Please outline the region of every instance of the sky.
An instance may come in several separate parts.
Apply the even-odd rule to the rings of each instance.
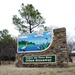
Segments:
[[[33,42],[33,43],[37,44],[41,42],[43,43],[47,43],[48,40],[50,40],[49,43],[53,42],[52,41],[52,34],[51,34],[48,32],[44,32],[44,34],[39,36],[38,34],[35,34],[37,33],[27,35],[19,36],[19,40],[17,41],[23,41],[24,40],[29,42]],[[37,39],[37,40],[36,41],[36,39]]]
[[[30,4],[31,4],[36,8],[34,9],[38,9],[41,14],[45,19],[46,23],[43,25],[48,26],[53,26],[62,27],[66,27],[66,29],[68,33],[68,35],[75,35],[75,29],[74,31],[75,27],[75,0],[0,0],[0,30],[4,29],[8,29],[10,34],[14,36],[18,36],[19,34],[19,32],[15,29],[15,25],[12,23],[12,19],[13,15],[19,15],[18,11],[21,7],[21,4],[24,3],[25,5]]]

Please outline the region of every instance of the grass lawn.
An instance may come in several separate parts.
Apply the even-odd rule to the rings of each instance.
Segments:
[[[21,68],[15,67],[15,65],[14,64],[6,65],[1,65],[0,68],[0,75],[75,75],[75,63],[69,63],[69,67],[67,68]]]
[[[18,45],[18,49],[19,48],[26,46],[25,44],[22,44]],[[34,46],[34,44],[27,44],[27,46]]]

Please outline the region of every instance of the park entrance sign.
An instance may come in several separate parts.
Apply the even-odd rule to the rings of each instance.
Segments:
[[[39,61],[39,63],[52,62],[56,62],[56,56],[54,55],[52,56],[24,56],[23,59],[23,63],[38,63]]]
[[[37,34],[39,33],[35,33],[20,35],[18,38],[17,43],[17,47],[16,62],[16,66],[19,67],[67,67],[68,65],[68,53],[66,39],[66,29],[64,28],[57,28],[59,29],[55,29],[52,31],[48,32],[44,32]]]

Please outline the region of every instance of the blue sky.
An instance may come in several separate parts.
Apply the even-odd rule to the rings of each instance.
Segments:
[[[45,43],[49,40],[48,39],[49,37],[51,41],[52,39],[52,34],[47,34],[50,32],[45,32],[44,31],[43,36],[39,36],[36,34],[32,34],[21,36],[23,37],[19,36],[19,40],[17,41],[22,41],[23,40],[36,43],[36,44]],[[36,35],[37,37],[34,36]],[[24,37],[25,37],[25,38],[24,39]]]
[[[12,19],[13,15],[17,14],[18,15],[19,15],[18,10],[19,9],[20,9],[21,4],[24,3],[25,5],[30,4],[34,4],[32,5],[36,8],[34,9],[38,9],[41,14],[45,19],[46,23],[43,25],[47,26],[51,26],[62,27],[66,27],[68,34],[68,35],[73,36],[71,35],[75,35],[75,29],[74,31],[75,25],[75,0],[0,0],[0,30],[4,29],[8,29],[10,34],[14,36],[18,36],[19,34],[19,32],[13,27],[15,27],[12,23]]]

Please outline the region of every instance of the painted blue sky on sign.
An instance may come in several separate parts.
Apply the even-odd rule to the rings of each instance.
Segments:
[[[49,32],[44,32],[43,34],[39,36],[38,34],[34,33],[30,34],[26,34],[18,37],[18,52],[37,52],[42,50],[43,49],[44,50],[51,44],[52,40],[52,35],[54,35]],[[25,45],[20,42],[26,42]],[[37,48],[32,48],[35,46]],[[21,49],[26,48],[23,50]],[[30,43],[31,43],[31,44],[30,45]],[[35,49],[36,49],[36,50],[35,51]]]
[[[53,36],[48,32],[43,32],[45,33],[41,36],[38,36],[36,33],[32,34],[31,34],[20,36],[18,41],[27,41],[36,43],[40,41],[38,40],[44,40],[41,42],[46,43],[47,39],[51,38]]]

